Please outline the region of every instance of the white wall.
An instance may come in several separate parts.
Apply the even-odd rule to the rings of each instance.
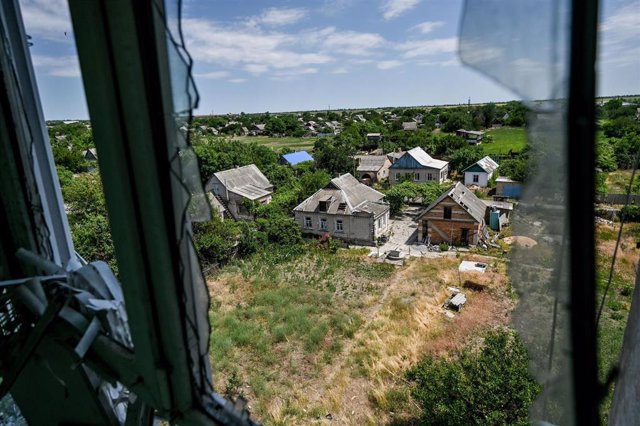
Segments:
[[[481,187],[485,187],[488,185],[488,181],[491,177],[485,172],[464,172],[464,185],[466,186],[475,185]],[[473,176],[478,174],[479,179],[476,184],[473,180]]]

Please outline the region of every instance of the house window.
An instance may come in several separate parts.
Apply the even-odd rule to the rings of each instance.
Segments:
[[[213,193],[217,195],[221,194],[220,193],[220,188],[219,184],[213,184]]]
[[[414,181],[419,181],[420,179],[420,175],[419,173],[415,173],[414,176]]]
[[[445,206],[444,209],[444,216],[443,214],[444,219],[451,219],[452,215],[452,208],[448,206]]]
[[[306,228],[312,228],[312,221],[311,217],[305,217],[304,226]]]
[[[343,232],[343,221],[341,220],[336,220],[336,232]]]
[[[473,183],[478,183],[479,181],[479,176],[478,174],[474,174],[473,177]]]
[[[327,225],[327,221],[326,218],[321,218],[319,224],[321,230],[326,230],[328,229]]]
[[[427,173],[427,179],[428,181],[432,181],[433,179],[433,174],[431,173]]]
[[[396,180],[399,180],[400,178],[400,173],[398,172],[396,172],[395,177]]]
[[[381,229],[382,227],[382,218],[379,218],[378,221],[378,228]]]
[[[319,211],[324,212],[328,211],[327,210],[327,201],[320,201],[319,204],[319,208],[318,206]]]

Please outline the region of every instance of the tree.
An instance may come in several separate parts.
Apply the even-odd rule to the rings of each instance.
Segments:
[[[422,204],[425,205],[431,204],[439,196],[444,192],[445,187],[442,185],[434,182],[432,183],[415,183],[409,180],[407,180],[391,187],[385,194],[385,199],[390,205],[390,213],[393,215],[399,214],[407,199],[414,199],[418,197],[422,197]]]
[[[451,169],[460,172],[467,167],[484,157],[482,146],[475,145],[477,146],[468,146],[464,148],[456,150],[449,157],[449,161]]]
[[[596,167],[605,172],[609,172],[617,170],[616,155],[613,147],[608,140],[602,138],[598,138],[596,145]]]
[[[233,257],[238,249],[239,241],[242,234],[236,221],[228,220],[224,221],[217,215],[213,215],[212,220],[205,222],[193,223],[194,243],[199,258],[202,262],[214,265],[223,265],[229,262]]]
[[[446,132],[454,132],[460,128],[467,129],[471,127],[471,119],[467,113],[463,112],[456,112],[448,114],[447,119],[443,126],[443,130]]]
[[[427,357],[407,373],[407,378],[415,384],[411,394],[423,411],[421,420],[422,424],[446,425],[528,425],[528,410],[542,388],[528,372],[528,357],[526,349],[515,332],[505,331],[487,332],[482,348],[478,351],[466,349],[459,353],[455,359],[451,360]]]

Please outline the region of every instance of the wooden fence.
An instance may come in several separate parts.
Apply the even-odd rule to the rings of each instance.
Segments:
[[[596,194],[596,202],[601,203],[619,205],[623,205],[627,204],[627,194]],[[640,195],[633,194],[629,196],[629,204],[633,204],[638,205],[640,204]]]

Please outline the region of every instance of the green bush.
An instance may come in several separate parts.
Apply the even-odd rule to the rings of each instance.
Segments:
[[[626,221],[631,222],[640,222],[640,206],[634,205],[624,205],[621,210],[621,215]]]
[[[449,250],[449,246],[448,244],[443,242],[444,243],[440,243],[439,246],[440,251],[445,252]]]
[[[528,425],[528,411],[541,388],[528,372],[528,357],[526,349],[515,332],[499,331],[486,333],[483,347],[478,351],[464,349],[454,360],[426,358],[407,373],[407,378],[415,384],[411,393],[423,412],[420,420],[422,424],[439,425]]]

